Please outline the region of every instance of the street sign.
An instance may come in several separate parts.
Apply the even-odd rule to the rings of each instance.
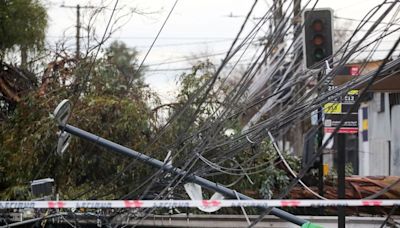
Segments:
[[[54,117],[56,121],[59,126],[64,126],[66,125],[71,114],[71,102],[67,99],[65,99],[58,105],[54,111]],[[68,147],[70,143],[71,138],[69,133],[63,131],[59,131],[58,134],[57,150],[57,154],[62,155]]]
[[[65,99],[58,105],[54,111],[54,117],[58,124],[58,125],[63,126],[65,126],[70,116],[71,112],[71,102],[67,99]]]
[[[325,117],[324,122],[324,133],[332,133],[337,126],[338,126],[342,119],[351,107],[355,102],[357,100],[359,91],[357,90],[350,90],[346,95],[334,100],[334,101],[325,104],[323,108]],[[355,112],[350,113],[341,127],[338,133],[349,134],[353,134],[358,133],[358,110],[353,111]],[[334,90],[337,86],[330,85],[328,88],[329,91]]]
[[[44,178],[46,179],[33,180],[31,183],[31,187],[32,195],[36,197],[50,196],[53,194],[54,188],[53,190],[54,184],[54,179],[50,178]]]
[[[347,65],[349,66],[345,66],[341,68],[340,67],[336,75],[339,76],[346,76],[344,75],[351,76],[359,76],[360,72],[360,66],[358,65]]]
[[[62,133],[60,130],[57,146],[57,154],[60,155],[64,154],[64,153],[68,147],[70,143],[71,137],[72,136],[68,133],[63,131]]]

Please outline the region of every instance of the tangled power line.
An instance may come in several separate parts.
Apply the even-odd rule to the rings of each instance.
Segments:
[[[263,141],[273,135],[279,135],[279,131],[286,131],[295,124],[300,122],[309,117],[309,113],[326,103],[342,96],[347,93],[350,89],[374,82],[377,77],[383,78],[398,72],[400,60],[391,54],[396,50],[398,40],[389,51],[380,68],[363,76],[352,80],[330,91],[326,91],[326,85],[340,68],[351,61],[362,52],[369,52],[365,62],[371,59],[382,41],[389,36],[394,34],[399,29],[397,25],[398,19],[394,15],[389,22],[382,23],[398,3],[385,1],[372,8],[370,12],[362,19],[352,34],[336,52],[331,58],[333,68],[331,72],[325,75],[310,89],[310,82],[315,81],[322,70],[304,70],[300,62],[290,61],[301,53],[301,36],[294,37],[290,31],[294,30],[290,18],[294,16],[294,10],[290,7],[294,1],[284,1],[285,13],[276,24],[265,18],[274,18],[274,8],[269,8],[264,15],[253,27],[244,39],[235,39],[221,64],[213,76],[197,90],[180,111],[176,112],[166,124],[155,140],[159,140],[165,131],[189,106],[194,105],[194,100],[200,98],[201,102],[197,106],[197,110],[192,117],[193,124],[199,109],[209,92],[213,90],[220,90],[223,84],[217,84],[216,80],[221,71],[234,56],[247,51],[246,44],[251,42],[265,27],[270,32],[267,36],[267,44],[254,53],[253,63],[249,65],[247,69],[240,79],[227,94],[221,104],[213,114],[209,116],[198,132],[188,135],[182,134],[175,140],[183,145],[178,148],[176,143],[167,146],[174,152],[171,158],[184,171],[206,177],[211,172],[229,175],[249,176],[260,172],[267,163],[254,167],[249,166],[248,160],[241,164],[233,162],[231,167],[223,166],[242,152]],[[224,130],[225,124],[230,120],[243,114],[248,110],[257,106],[266,107],[259,112],[259,118],[250,123],[242,132],[229,137],[225,137],[219,133]],[[284,197],[303,177],[327,143],[325,143],[311,161],[294,176],[289,186],[280,197]],[[166,199],[183,181],[185,177],[173,176],[170,182],[158,195],[157,199]],[[154,179],[165,177],[166,173],[158,171],[144,182],[151,184],[145,189],[150,189]],[[253,10],[250,10],[237,37],[240,36]],[[310,5],[314,8],[318,5],[318,1],[308,1],[301,11]],[[283,76],[278,78],[274,77],[284,67]],[[278,107],[282,107],[280,113],[273,113]],[[146,215],[150,214],[153,210],[147,210]],[[252,9],[258,4],[255,0]],[[319,95],[315,96],[318,91],[323,91]],[[286,163],[283,156],[278,156]],[[359,101],[364,96],[362,92]],[[142,197],[147,192],[142,192]]]
[[[291,168],[274,141],[273,137],[288,131],[295,125],[309,118],[311,112],[328,102],[339,98],[353,88],[366,87],[347,114],[358,107],[369,87],[379,78],[384,78],[400,72],[400,58],[394,54],[400,41],[397,33],[400,28],[398,24],[399,2],[386,0],[372,8],[359,23],[350,36],[327,61],[332,62],[333,70],[325,74],[323,64],[316,70],[305,70],[300,60],[302,55],[302,37],[295,33],[305,25],[293,23],[292,18],[300,15],[306,8],[311,9],[318,7],[318,0],[308,0],[298,13],[293,6],[296,0],[282,1],[282,15],[277,17],[278,6],[274,5],[266,10],[263,16],[251,26],[247,23],[259,1],[255,0],[237,34],[225,56],[211,77],[195,91],[181,109],[175,112],[160,130],[150,145],[157,143],[172,125],[176,121],[191,107],[194,109],[184,130],[177,135],[175,141],[164,147],[173,152],[166,162],[172,162],[188,175],[195,174],[199,176],[220,175],[231,175],[252,183],[251,177],[264,171],[266,167],[276,164],[269,162],[253,165],[254,161],[266,151],[253,149],[266,141],[272,141],[280,161],[290,170],[291,182],[277,198],[280,199],[286,197],[290,190],[299,183],[306,189],[321,199],[326,199],[313,191],[301,180],[327,145],[329,139],[320,147],[309,162],[296,173]],[[361,54],[367,54],[364,63],[370,61],[375,53],[388,38],[397,35],[396,39],[384,58],[379,68],[328,91],[326,87],[336,73],[348,63],[355,60]],[[125,195],[121,199],[137,196],[142,199],[159,179],[167,179],[168,183],[162,188],[155,200],[167,200],[184,182],[186,176],[169,174],[159,169],[143,180],[141,185]],[[215,109],[198,128],[196,132],[188,134],[187,128],[195,123],[210,93],[218,94],[232,80],[228,80],[245,54],[253,56],[240,78],[225,93],[220,102],[215,104]],[[243,118],[244,115],[252,115],[241,130],[229,136],[223,134],[232,119]],[[178,2],[177,0],[173,6],[140,65],[142,66]],[[247,48],[260,36],[266,37],[266,44],[255,50]],[[114,185],[122,175],[111,175],[104,187]],[[237,159],[245,150],[254,152],[252,157],[244,161]],[[144,216],[137,220],[137,225],[153,212],[154,208],[142,209]],[[131,216],[131,211],[120,209],[112,216]],[[249,227],[256,225],[271,210],[265,210]],[[107,191],[100,194],[93,194],[90,199],[98,199],[113,193]],[[344,117],[329,138],[335,135],[346,117]],[[133,161],[122,172],[131,172],[133,168]],[[90,192],[90,190],[77,195],[78,197]],[[320,126],[313,126],[312,129],[316,131]],[[223,70],[230,73],[222,75]],[[380,195],[372,195],[374,199]],[[117,0],[114,8],[119,4]],[[389,190],[385,189],[381,194]],[[218,81],[222,76],[223,80]]]

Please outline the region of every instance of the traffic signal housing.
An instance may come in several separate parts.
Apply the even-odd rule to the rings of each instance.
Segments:
[[[321,65],[317,64],[327,59],[332,56],[333,52],[333,33],[332,14],[333,14],[331,9],[315,9],[313,10],[308,10],[304,11],[303,16],[304,25],[303,32],[304,39],[303,46],[303,50],[306,68],[311,69],[317,68]]]

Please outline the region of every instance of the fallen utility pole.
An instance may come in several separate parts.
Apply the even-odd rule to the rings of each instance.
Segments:
[[[129,156],[145,163],[154,167],[171,173],[177,175],[184,177],[185,180],[199,185],[207,189],[215,191],[220,193],[228,197],[232,198],[236,198],[238,197],[243,200],[252,200],[253,198],[247,196],[225,187],[217,183],[212,182],[208,180],[193,174],[190,174],[186,171],[180,169],[148,156],[103,138],[73,126],[67,124],[65,125],[59,125],[59,128],[63,131],[87,140],[105,148],[111,149],[112,151]],[[266,209],[271,210],[270,214],[274,215],[282,219],[303,227],[318,227],[308,221],[291,214],[285,211],[275,208],[261,207],[261,209]]]

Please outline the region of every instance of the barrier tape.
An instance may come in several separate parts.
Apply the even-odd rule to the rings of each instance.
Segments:
[[[183,207],[318,207],[343,206],[347,207],[362,206],[389,206],[400,205],[400,200],[92,200],[86,201],[78,200],[76,201],[0,201],[0,209],[31,208],[160,208]]]

